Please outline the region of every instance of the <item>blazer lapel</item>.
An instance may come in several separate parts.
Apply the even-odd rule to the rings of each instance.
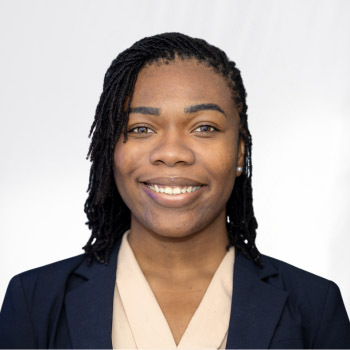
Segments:
[[[263,279],[278,273],[272,265],[265,261],[265,265],[263,269],[256,267],[253,261],[246,259],[236,248],[236,256],[234,269],[233,290],[231,309],[231,313],[226,348],[231,349],[247,348],[251,349],[258,348],[268,348],[274,332],[282,313],[283,308],[289,293],[278,289],[264,282]]]
[[[251,348],[268,348],[272,337],[281,315],[288,293],[280,290],[264,282],[263,279],[279,273],[266,260],[263,270],[256,266],[252,261],[248,260],[236,249],[236,254],[233,281],[233,290],[230,321],[226,349]],[[112,349],[112,326],[114,290],[116,279],[116,268],[121,239],[119,239],[112,251],[109,264],[105,266],[94,261],[89,268],[85,260],[73,274],[85,280],[66,294],[65,303],[69,332],[73,348],[83,348],[87,349],[96,348]]]
[[[73,348],[84,348],[88,349],[95,348],[112,349],[112,340],[111,336],[112,332],[113,302],[114,290],[116,278],[116,267],[118,254],[121,242],[121,238],[116,243],[110,256],[110,263],[106,266],[95,261],[89,267],[85,259],[76,271],[74,275],[78,275],[87,281],[68,292],[65,299],[66,310],[69,332],[71,339]]]

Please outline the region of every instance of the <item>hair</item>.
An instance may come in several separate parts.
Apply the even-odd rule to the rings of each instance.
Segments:
[[[261,256],[255,245],[256,231],[258,225],[254,215],[251,179],[252,175],[252,164],[251,159],[252,141],[250,132],[248,128],[247,115],[246,93],[240,73],[234,62],[229,60],[227,56],[223,51],[201,39],[195,38],[179,33],[164,33],[159,35],[143,38],[121,53],[113,60],[104,77],[103,90],[96,111],[95,118],[90,130],[91,142],[87,156],[92,162],[90,172],[88,194],[84,209],[88,219],[87,225],[91,231],[91,236],[83,248],[90,264],[93,257],[99,262],[108,265],[110,253],[114,244],[131,225],[131,213],[118,192],[113,173],[113,157],[115,145],[124,130],[124,138],[123,142],[127,142],[127,129],[130,106],[138,73],[147,65],[157,62],[162,63],[172,61],[177,57],[181,59],[194,59],[212,68],[225,79],[232,91],[233,101],[240,117],[240,135],[243,139],[245,144],[244,165],[242,174],[236,178],[234,187],[226,206],[227,228],[229,242],[226,249],[234,246],[241,251],[246,258],[254,260],[258,265],[262,266]]]

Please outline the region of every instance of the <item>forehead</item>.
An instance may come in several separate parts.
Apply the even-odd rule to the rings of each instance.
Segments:
[[[200,62],[194,59],[184,59],[177,58],[167,63],[152,63],[141,70],[136,81],[133,97],[131,102],[131,106],[157,104],[153,107],[160,107],[172,102],[179,104],[208,103],[217,103],[229,113],[234,113],[235,110],[232,96],[232,92],[223,76],[216,72],[212,67],[208,67],[205,63]]]

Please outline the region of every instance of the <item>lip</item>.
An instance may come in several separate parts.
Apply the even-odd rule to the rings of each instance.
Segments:
[[[199,189],[193,192],[187,193],[183,193],[175,195],[171,195],[164,193],[159,193],[152,190],[148,188],[146,184],[142,182],[141,186],[145,193],[155,202],[160,205],[164,207],[173,208],[180,208],[185,206],[195,201],[198,197],[202,195],[203,191],[206,186],[202,185]]]
[[[197,186],[204,185],[204,184],[193,179],[182,177],[172,176],[168,176],[170,177],[160,177],[150,178],[142,180],[140,180],[140,182],[150,184],[154,184],[168,186]]]

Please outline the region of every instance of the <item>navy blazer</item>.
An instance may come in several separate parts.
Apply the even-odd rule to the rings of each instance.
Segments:
[[[9,284],[3,304],[0,317],[0,348],[112,348],[112,317],[114,289],[116,278],[116,265],[121,239],[119,239],[112,252],[109,265],[105,266],[94,261],[89,268],[85,255],[81,255],[22,273],[12,278]],[[263,255],[264,268],[260,268],[236,250],[234,270],[232,305],[226,349],[251,348],[350,348],[350,324],[339,289],[335,283],[302,270],[280,261]]]

